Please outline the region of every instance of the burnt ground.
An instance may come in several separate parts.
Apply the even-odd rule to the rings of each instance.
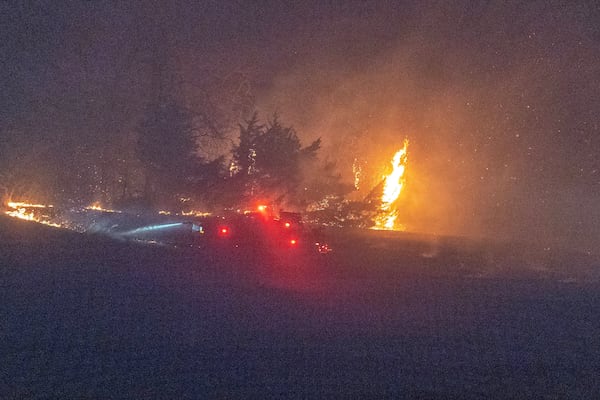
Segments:
[[[334,252],[326,256],[301,254],[295,255],[240,249],[234,251],[156,246],[116,241],[102,236],[86,235],[0,217],[0,399],[71,398],[433,398],[511,398],[600,399],[600,283],[600,264],[595,256],[553,249],[379,232],[329,232]]]

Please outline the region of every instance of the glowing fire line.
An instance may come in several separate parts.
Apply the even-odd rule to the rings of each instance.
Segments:
[[[122,212],[117,210],[111,209],[107,209],[102,206],[100,202],[95,202],[91,204],[88,206],[84,208],[87,210],[98,211],[112,213],[120,213]]]
[[[396,220],[398,216],[398,210],[394,209],[393,205],[402,191],[405,181],[404,175],[406,167],[407,157],[407,150],[409,142],[405,139],[403,148],[397,151],[392,160],[392,165],[393,169],[391,173],[384,177],[384,182],[383,193],[381,199],[382,203],[380,207],[381,215],[375,219],[375,229],[380,229],[393,230],[396,224]]]
[[[23,207],[32,208],[52,208],[53,206],[54,205],[49,205],[35,204],[24,202],[16,202],[10,201],[7,203],[8,207],[15,209]]]
[[[8,208],[13,209],[11,210],[5,211],[5,214],[11,217],[20,219],[28,221],[31,221],[55,227],[61,227],[61,225],[57,224],[44,220],[37,216],[35,212],[30,209],[41,209],[52,208],[52,205],[46,205],[23,202],[18,202],[8,201],[7,204]],[[28,212],[28,209],[32,211]]]

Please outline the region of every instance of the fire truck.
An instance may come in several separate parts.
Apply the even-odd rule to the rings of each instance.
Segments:
[[[208,218],[202,222],[202,231],[200,241],[205,241],[208,245],[213,246],[236,248],[253,248],[292,251],[309,251],[327,255],[332,249],[323,239],[320,234],[303,223],[301,214],[281,211],[275,218],[271,213],[267,212],[265,206],[259,206],[257,211],[237,213],[232,213],[228,215]]]

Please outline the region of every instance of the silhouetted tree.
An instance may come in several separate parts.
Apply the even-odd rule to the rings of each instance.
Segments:
[[[139,127],[138,156],[145,169],[145,197],[153,205],[172,205],[174,200],[190,191],[194,173],[198,165],[197,144],[192,123],[191,113],[174,99],[162,97],[156,102],[149,105]]]
[[[267,125],[259,124],[256,113],[244,126],[240,125],[240,135],[238,144],[233,148],[233,155],[232,176],[230,182],[233,186],[244,189],[240,192],[240,202],[256,199],[268,199],[276,203],[298,204],[296,193],[301,184],[303,178],[302,169],[303,164],[314,161],[320,146],[320,139],[316,140],[304,149],[294,128],[282,125],[276,115]]]
[[[256,164],[256,142],[258,138],[264,131],[264,125],[260,125],[258,121],[258,117],[255,112],[251,119],[247,121],[245,126],[240,124],[239,127],[239,141],[232,151],[233,157],[233,168],[232,173],[236,174],[240,172],[242,176],[251,175],[255,172]]]

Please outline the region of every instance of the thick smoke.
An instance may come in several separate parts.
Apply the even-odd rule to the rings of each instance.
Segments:
[[[446,234],[534,240],[591,249],[600,223],[600,217],[593,199],[598,197],[598,142],[590,142],[598,132],[598,116],[593,113],[594,104],[598,106],[598,41],[589,36],[590,19],[575,9],[546,11],[541,3],[519,12],[515,7],[499,10],[458,8],[449,10],[430,9],[410,12],[409,23],[394,30],[378,23],[382,9],[370,17],[340,19],[309,33],[301,34],[287,45],[296,52],[295,62],[288,68],[280,71],[260,96],[262,109],[276,110],[293,123],[305,140],[322,136],[324,144],[323,156],[337,161],[341,173],[348,182],[353,182],[352,163],[356,159],[363,163],[367,187],[375,185],[405,137],[410,140],[407,182],[401,201],[402,211],[398,220],[404,220],[409,230]]]

